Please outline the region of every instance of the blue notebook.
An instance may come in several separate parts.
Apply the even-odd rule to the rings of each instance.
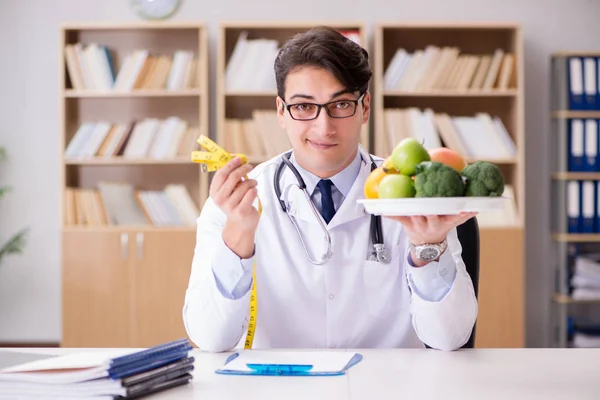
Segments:
[[[347,370],[362,360],[362,355],[354,352],[338,351],[273,351],[248,350],[232,354],[227,359],[224,366],[216,370],[217,374],[241,375],[299,376],[329,376],[344,375]]]

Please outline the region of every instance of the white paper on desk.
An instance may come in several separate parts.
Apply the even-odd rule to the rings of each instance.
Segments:
[[[54,383],[73,383],[108,376],[108,370],[109,364],[112,358],[131,353],[136,350],[125,349],[127,350],[112,350],[93,352],[85,352],[63,355],[25,363],[0,370],[0,381]]]
[[[352,352],[334,351],[271,351],[247,350],[239,353],[237,357],[222,368],[231,371],[249,372],[253,370],[246,365],[249,364],[271,365],[275,364],[282,365],[312,365],[311,373],[334,373],[344,370],[356,353]]]

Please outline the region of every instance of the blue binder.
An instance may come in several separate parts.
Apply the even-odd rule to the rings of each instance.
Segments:
[[[568,86],[569,106],[569,110],[586,110],[587,108],[585,93],[585,78],[583,57],[573,56],[568,58],[567,77]]]
[[[600,233],[600,181],[595,181],[596,190],[595,193],[595,207],[596,205],[595,212],[595,216],[594,233]]]
[[[580,182],[575,180],[566,181],[565,201],[567,216],[567,233],[581,233],[582,229],[582,206],[581,193],[582,191]]]
[[[312,371],[314,365],[308,364],[246,364],[248,370],[244,371],[236,369],[228,369],[226,366],[238,357],[241,353],[234,353],[228,357],[223,367],[216,370],[216,374],[231,375],[249,375],[272,376],[337,376],[346,374],[349,368],[355,365],[362,360],[363,356],[357,352],[342,369],[335,371]]]
[[[163,366],[186,357],[192,347],[187,339],[180,339],[175,341],[170,342],[137,352],[112,359],[107,372],[112,379],[118,379]]]
[[[568,125],[568,164],[569,171],[576,172],[581,172],[586,171],[585,146],[585,124],[584,120],[575,118],[576,119],[570,119]]]
[[[581,189],[581,206],[580,210],[581,218],[581,223],[580,227],[582,233],[594,233],[596,229],[596,216],[597,212],[596,207],[596,186],[594,181],[589,180],[580,181]]]
[[[599,110],[598,95],[598,70],[597,57],[582,57],[583,69],[584,97],[583,101],[585,109],[590,110]]]
[[[595,172],[600,170],[598,159],[599,142],[598,127],[597,120],[592,118],[587,118],[583,120],[584,128],[584,134],[585,138],[584,142],[585,152],[585,171],[590,172]]]

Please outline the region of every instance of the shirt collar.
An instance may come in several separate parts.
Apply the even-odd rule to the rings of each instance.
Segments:
[[[360,171],[362,159],[360,149],[358,149],[355,157],[349,165],[335,175],[329,178],[344,197],[347,197],[350,190]],[[304,180],[306,185],[306,190],[311,196],[321,178],[306,170],[297,163],[293,154],[292,155],[291,160]]]

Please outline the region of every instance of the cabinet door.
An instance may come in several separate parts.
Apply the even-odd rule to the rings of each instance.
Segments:
[[[157,231],[132,234],[132,238],[135,242],[134,285],[134,299],[136,318],[136,334],[135,345],[139,347],[148,347],[187,336],[183,324],[182,315],[185,293],[188,284],[195,243],[195,230],[168,230],[163,232]]]
[[[483,348],[519,348],[524,347],[525,336],[524,331],[524,277],[523,228],[509,228],[495,229],[480,229],[480,246],[481,250],[479,288],[479,314],[477,322],[476,341],[476,347]]]
[[[100,231],[81,231],[75,230],[63,232],[63,271],[62,286],[63,338],[62,347],[128,347],[132,345],[132,332],[133,319],[131,303],[131,271],[129,267],[130,247],[128,233]]]

